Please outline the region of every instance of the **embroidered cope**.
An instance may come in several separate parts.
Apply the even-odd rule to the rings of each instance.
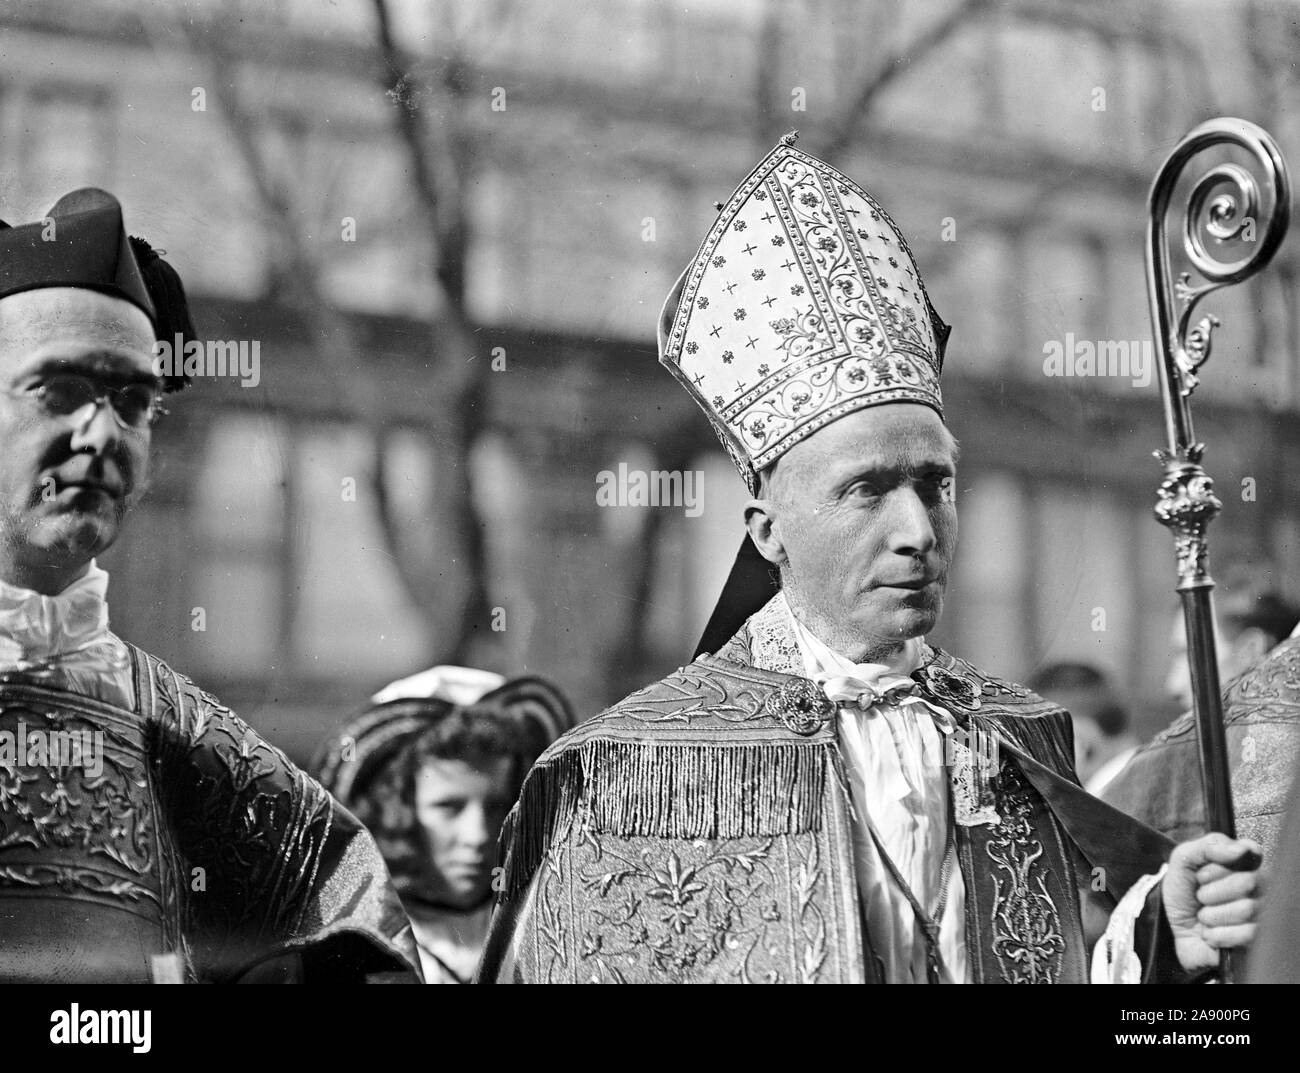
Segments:
[[[411,931],[373,839],[324,789],[217,700],[155,658],[108,632],[107,574],[92,564],[85,575],[55,597],[0,584],[0,982],[114,983],[304,978],[312,982],[357,981],[367,976],[412,978],[418,971]]]
[[[1088,796],[1073,779],[1068,713],[1022,688],[919,641],[892,666],[853,666],[796,627],[785,601],[775,596],[723,646],[566,733],[534,765],[503,831],[504,875],[478,978],[497,982],[865,982],[945,979],[997,984],[1087,982],[1090,968],[1078,900],[1085,868],[1103,868],[1108,885],[1099,902],[1120,896],[1167,857],[1169,842]],[[1143,980],[1184,980],[1154,887],[1105,949],[1121,957],[1095,968],[1099,976],[1132,976],[1132,951]],[[893,868],[927,915],[939,901],[947,829],[956,842],[932,978],[924,930]],[[963,806],[941,763],[948,726],[953,781],[959,779],[964,738],[973,797]],[[988,788],[979,783],[980,742],[994,735],[999,747]]]

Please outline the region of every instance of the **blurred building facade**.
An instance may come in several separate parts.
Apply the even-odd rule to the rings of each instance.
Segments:
[[[553,677],[588,714],[688,659],[742,535],[743,489],[700,414],[656,362],[653,336],[661,302],[731,189],[787,128],[873,191],[908,235],[938,310],[953,326],[944,388],[950,424],[962,443],[961,543],[944,620],[934,640],[997,672],[1020,678],[1048,660],[1081,659],[1111,669],[1155,725],[1174,610],[1172,541],[1152,519],[1162,428],[1156,377],[1047,377],[1043,357],[1053,341],[1150,342],[1142,264],[1146,190],[1165,154],[1199,120],[1232,113],[1261,122],[1300,163],[1299,94],[1285,57],[1296,40],[1288,4],[782,0],[691,4],[510,0],[431,5],[393,0],[394,32],[431,82],[455,74],[454,108],[428,107],[420,119],[472,148],[462,186],[470,232],[465,287],[477,361],[497,361],[472,466],[489,561],[481,662]],[[287,211],[324,266],[324,296],[348,318],[364,358],[358,365],[387,422],[387,496],[411,533],[439,509],[429,461],[442,441],[427,419],[429,372],[441,358],[430,325],[442,316],[419,212],[376,45],[371,2],[238,4],[47,3],[0,6],[0,215],[31,220],[74,185],[102,185],[122,197],[132,229],[164,247],[185,276],[203,335],[260,342],[260,383],[202,382],[179,398],[158,432],[154,486],[108,565],[115,627],[198,678],[298,757],[380,684],[442,658],[437,616],[412,604],[361,476],[374,444],[275,282],[282,251],[217,101],[211,64],[174,21],[187,18],[222,35],[268,162],[292,180]],[[1300,569],[1300,506],[1290,469],[1300,447],[1295,286],[1300,250],[1285,247],[1266,278],[1211,303],[1225,321],[1194,406],[1225,510],[1213,533],[1214,558],[1273,562],[1287,590]],[[700,472],[704,510],[597,506],[597,475],[619,468]]]

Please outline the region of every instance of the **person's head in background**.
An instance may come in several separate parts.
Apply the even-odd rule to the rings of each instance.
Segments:
[[[417,738],[395,774],[396,792],[409,818],[409,839],[415,855],[403,872],[403,892],[452,909],[473,909],[491,897],[491,879],[501,827],[517,796],[527,764],[520,754],[509,723],[491,713],[472,714],[458,709]]]
[[[1030,676],[1026,683],[1031,689],[1068,710],[1073,720],[1076,772],[1085,788],[1105,766],[1126,752],[1130,752],[1139,743],[1130,728],[1129,716],[1106,673],[1092,666],[1080,663],[1061,662],[1046,665]]]
[[[442,666],[392,684],[373,697],[370,708],[344,726],[326,748],[318,766],[323,784],[373,832],[401,897],[456,911],[474,910],[490,900],[499,834],[533,760],[572,720],[566,701],[549,685],[535,678],[506,679],[478,669]]]
[[[1226,570],[1214,593],[1216,646],[1221,684],[1225,684],[1258,662],[1279,643],[1289,637],[1300,617],[1300,610],[1282,595],[1273,584],[1271,572],[1257,568],[1237,567]],[[1173,618],[1170,643],[1172,652],[1165,690],[1185,710],[1192,708],[1192,693],[1183,615],[1180,609]]]
[[[504,819],[515,800],[527,765],[508,723],[493,713],[447,706],[438,718],[411,734],[343,801],[374,834],[401,897],[456,910],[469,910],[484,904],[491,895],[492,868],[496,863],[496,844]],[[405,722],[405,713],[392,713]]]

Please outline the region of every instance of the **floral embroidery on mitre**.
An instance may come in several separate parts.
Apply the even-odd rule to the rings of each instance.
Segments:
[[[934,312],[907,243],[887,213],[867,193],[829,165],[795,149],[788,137],[743,182],[723,209],[689,269],[661,358],[704,408],[747,481],[800,440],[831,421],[861,407],[888,402],[920,402],[942,413],[939,379],[946,328]],[[720,301],[735,312],[730,316],[709,313]]]

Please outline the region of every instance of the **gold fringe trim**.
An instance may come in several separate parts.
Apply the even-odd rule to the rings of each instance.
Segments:
[[[728,745],[672,744],[591,740],[547,758],[530,773],[502,840],[510,847],[505,865],[505,896],[523,893],[552,842],[566,837],[576,822],[614,836],[712,840],[796,834],[816,830],[821,822],[826,773],[830,755],[829,745],[797,743]]]

